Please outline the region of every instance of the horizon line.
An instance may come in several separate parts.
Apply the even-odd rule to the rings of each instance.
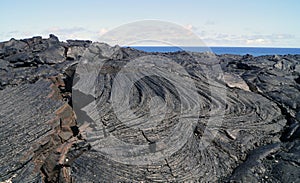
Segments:
[[[208,47],[206,48],[222,47],[227,48],[225,47],[230,48],[276,48],[293,49],[300,49],[300,47],[287,47],[281,46],[283,47],[279,46],[239,46],[241,45],[237,46],[223,45],[218,46],[220,45],[214,46],[216,45],[212,46],[207,46],[209,45],[205,46],[178,46],[162,45],[129,45],[131,46],[127,45],[122,46],[120,47],[176,47],[181,48],[179,47],[188,48],[204,48]]]

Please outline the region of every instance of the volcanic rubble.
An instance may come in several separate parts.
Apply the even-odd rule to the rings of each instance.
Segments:
[[[175,52],[169,53],[150,53],[117,46],[112,47],[104,43],[94,43],[90,41],[72,40],[62,42],[53,34],[47,39],[36,37],[18,40],[14,39],[0,43],[0,96],[1,100],[0,111],[0,182],[180,182],[184,181],[205,182],[300,182],[300,55],[274,55],[254,57],[250,55],[214,55],[210,53]],[[193,81],[197,97],[190,97],[181,93],[174,83],[154,75],[146,75],[131,86],[129,106],[131,110],[142,119],[150,114],[151,98],[155,97],[164,102],[170,110],[166,117],[160,122],[148,120],[148,127],[142,130],[124,125],[113,108],[111,98],[114,80],[121,71],[140,73],[147,72],[138,66],[125,68],[132,60],[138,59],[145,65],[158,70],[161,66],[145,61],[150,58],[167,58],[185,69]],[[159,141],[172,135],[188,134],[186,142],[166,157],[161,154],[156,155],[163,161],[156,161],[150,164],[130,164],[110,158],[100,148],[114,142],[109,138],[105,139],[102,133],[107,133],[126,143],[137,145],[149,144],[149,154],[153,153],[153,144],[160,148]],[[188,123],[190,117],[197,120],[191,131],[185,124],[177,126],[181,113],[194,110],[197,103],[199,116],[185,116]],[[222,113],[222,122],[208,127],[209,120]],[[212,135],[207,147],[202,149],[204,131]],[[218,66],[222,72],[207,74]],[[92,126],[95,117],[99,121],[97,129]],[[82,61],[91,62],[101,67],[86,65]],[[97,73],[94,80],[88,77],[92,73]],[[225,98],[217,93],[225,90]],[[179,71],[170,67],[172,74]],[[94,107],[84,108],[92,102]],[[212,84],[216,94],[212,95]],[[155,127],[150,123],[158,123]],[[159,105],[156,112],[161,110]]]

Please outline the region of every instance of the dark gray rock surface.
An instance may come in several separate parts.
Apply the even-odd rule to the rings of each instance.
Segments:
[[[186,52],[164,53],[148,53],[129,48],[113,47],[106,44],[87,41],[70,40],[62,43],[53,34],[48,40],[37,37],[0,43],[0,123],[1,127],[0,140],[0,181],[25,182],[165,182],[197,181],[202,182],[299,182],[300,144],[299,140],[300,134],[299,120],[300,106],[300,55],[283,55],[254,57],[250,55],[214,55],[210,53],[192,53]]]
[[[51,133],[52,127],[49,121],[55,118],[55,112],[62,104],[54,100],[50,99],[48,95],[52,92],[50,87],[51,83],[50,81],[39,80],[34,84],[26,84],[0,91],[1,101],[0,121],[1,123],[1,141],[0,145],[1,153],[1,166],[0,175],[1,179],[8,179],[14,176],[16,180],[23,181],[32,181],[40,178],[41,176],[39,171],[35,170],[34,159],[36,159],[36,152],[44,145],[48,143]]]

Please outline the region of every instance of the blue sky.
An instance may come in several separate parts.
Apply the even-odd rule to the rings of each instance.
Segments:
[[[99,1],[77,0],[53,0],[49,1],[35,0],[1,0],[0,5],[0,20],[1,24],[0,35],[0,41],[8,40],[12,37],[19,38],[31,37],[36,35],[40,35],[46,37],[51,33],[56,34],[61,40],[72,39],[89,39],[94,40],[100,35],[118,26],[136,21],[148,19],[152,19],[172,22],[183,26],[191,30],[196,34],[209,46],[250,46],[273,47],[300,47],[300,25],[299,21],[300,13],[300,0],[254,0],[250,1],[240,0],[184,0],[154,0],[150,1],[134,0],[114,0],[103,2]]]

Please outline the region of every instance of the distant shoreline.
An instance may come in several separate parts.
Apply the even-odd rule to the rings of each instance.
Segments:
[[[293,55],[300,54],[300,48],[282,48],[262,47],[220,47],[216,46],[210,47],[188,47],[182,46],[184,47],[170,46],[129,46],[132,48],[148,52],[173,52],[182,51],[203,52],[212,52],[219,55],[224,54],[245,55],[249,54],[254,56],[273,55],[286,55],[290,54]]]

